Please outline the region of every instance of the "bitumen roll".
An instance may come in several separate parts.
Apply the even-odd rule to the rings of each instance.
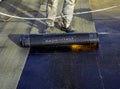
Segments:
[[[79,45],[86,45],[90,46],[94,45],[94,47],[98,48],[99,42],[99,38],[97,33],[71,33],[69,34],[25,34],[20,36],[20,43],[22,47],[40,47],[44,46],[45,48],[45,46],[50,47],[55,47],[66,46],[70,46],[75,47]]]

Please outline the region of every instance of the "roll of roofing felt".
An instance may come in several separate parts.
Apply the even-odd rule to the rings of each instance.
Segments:
[[[48,46],[46,47],[51,46],[63,46],[78,45],[96,45],[96,47],[98,47],[99,41],[98,34],[96,33],[73,33],[69,34],[27,34],[21,35],[20,39],[20,43],[22,47],[33,47]]]

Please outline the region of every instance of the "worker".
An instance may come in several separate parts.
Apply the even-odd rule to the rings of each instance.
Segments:
[[[62,20],[61,26],[61,30],[67,33],[71,33],[76,31],[71,27],[71,23],[73,16],[74,9],[76,1],[77,0],[64,0],[64,4],[62,10],[63,17]],[[57,13],[58,1],[60,0],[48,0],[47,7],[47,16],[48,20],[47,21],[47,27],[46,31],[50,31],[49,30],[54,28],[54,24],[56,17]]]

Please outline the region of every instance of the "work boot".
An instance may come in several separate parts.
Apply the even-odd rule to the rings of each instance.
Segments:
[[[61,30],[67,33],[74,33],[76,31],[72,29],[74,28],[72,28],[69,26],[70,27],[65,28],[67,27],[61,27]]]
[[[54,27],[55,23],[53,20],[47,20],[46,23],[47,26],[50,27]]]
[[[54,29],[54,26],[47,26],[44,33],[49,34],[49,33],[53,33]]]
[[[75,31],[71,26],[70,24],[67,23],[69,22],[65,21],[67,20],[62,17],[61,21],[62,19],[61,24],[61,31],[63,31],[67,33],[74,33]]]
[[[45,33],[53,33],[54,27],[54,21],[52,20],[47,20],[46,23],[47,27],[46,25]]]

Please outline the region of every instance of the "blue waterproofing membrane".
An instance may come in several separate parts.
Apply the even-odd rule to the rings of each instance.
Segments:
[[[106,32],[111,34],[99,34],[100,42],[99,49],[97,50],[85,52],[78,52],[66,51],[60,52],[62,51],[44,52],[39,52],[34,50],[36,49],[31,49],[20,79],[17,89],[120,89],[120,20],[97,20],[95,21],[96,25],[96,28],[99,33],[102,32]]]

